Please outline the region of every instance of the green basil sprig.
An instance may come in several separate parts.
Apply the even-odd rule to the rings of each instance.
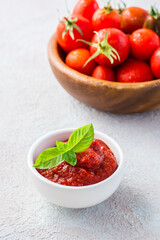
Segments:
[[[88,124],[75,130],[70,136],[67,144],[63,142],[56,141],[56,147],[50,148],[43,151],[38,157],[33,167],[41,169],[45,169],[52,168],[58,165],[64,161],[68,162],[70,165],[75,166],[77,162],[76,154],[85,150],[90,146],[94,138],[94,129],[92,124]]]

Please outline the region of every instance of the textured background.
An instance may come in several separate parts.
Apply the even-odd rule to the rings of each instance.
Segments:
[[[55,30],[57,22],[57,9],[60,9],[61,16],[66,13],[64,0],[13,0],[1,0],[0,13],[0,137],[0,149],[1,153],[0,162],[0,239],[25,240],[41,239],[70,240],[132,240],[160,240],[160,234],[160,127],[160,110],[142,114],[128,115],[117,115],[101,112],[88,107],[69,96],[57,82],[50,69],[47,56],[47,44],[50,37]],[[115,194],[103,203],[91,208],[79,210],[66,209],[55,206],[44,199],[35,191],[29,178],[27,163],[27,153],[30,146],[38,137],[52,130],[67,127],[78,127],[93,121],[94,128],[111,136],[119,142],[124,152],[125,159],[125,173],[123,181]],[[150,6],[149,1],[140,1],[139,6]],[[68,4],[71,8],[76,1],[68,0]],[[128,5],[132,5],[138,1],[128,1]]]

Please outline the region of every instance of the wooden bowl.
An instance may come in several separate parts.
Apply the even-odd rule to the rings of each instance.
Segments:
[[[85,75],[74,70],[70,68],[64,63],[65,55],[63,51],[57,43],[56,38],[56,33],[51,38],[49,42],[48,49],[48,54],[51,67],[56,77],[59,82],[68,93],[80,101],[90,106],[100,110],[115,113],[123,113],[121,114],[144,112],[149,111],[160,108],[160,79],[146,82],[138,83],[124,83],[112,82],[101,80]]]

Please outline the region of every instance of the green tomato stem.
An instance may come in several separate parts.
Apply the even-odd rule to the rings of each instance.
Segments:
[[[95,32],[97,35],[98,39],[98,43],[94,43],[88,42],[84,40],[79,39],[78,41],[81,41],[87,44],[88,45],[93,46],[98,49],[96,51],[87,61],[86,61],[83,67],[84,67],[92,60],[101,54],[105,55],[110,61],[112,65],[116,59],[120,60],[120,57],[117,51],[108,43],[107,36],[107,32],[105,33],[105,37],[103,41],[101,43],[99,37],[99,36],[97,32]]]
[[[63,18],[67,21],[62,21],[62,23],[66,25],[65,29],[62,34],[62,36],[63,40],[68,30],[71,37],[73,40],[75,39],[74,34],[73,32],[74,28],[79,32],[82,37],[84,37],[83,34],[82,30],[80,28],[76,23],[78,19],[77,18],[71,19],[71,17],[69,18],[65,17]]]

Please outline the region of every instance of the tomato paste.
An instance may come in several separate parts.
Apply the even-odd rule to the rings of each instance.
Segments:
[[[94,184],[99,182],[107,178],[113,174],[116,170],[118,166],[116,159],[114,155],[107,145],[102,141],[98,139],[94,139],[90,147],[84,151],[80,153],[76,153],[77,161],[77,162],[76,166],[72,166],[66,162],[65,161],[53,168],[47,169],[37,169],[38,172],[43,176],[49,180],[59,184],[71,186],[84,186]]]

